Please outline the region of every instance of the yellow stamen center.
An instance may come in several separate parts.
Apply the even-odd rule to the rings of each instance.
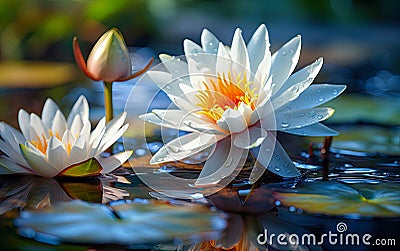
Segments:
[[[232,79],[230,73],[226,74],[218,74],[217,79],[208,79],[208,81],[201,82],[205,89],[199,91],[199,92],[196,96],[199,102],[195,105],[202,109],[199,113],[205,115],[212,120],[216,122],[221,118],[225,110],[229,108],[237,110],[241,103],[245,104],[254,110],[258,95],[255,88],[252,89],[252,82],[247,81],[246,74],[238,74],[235,83]]]
[[[54,136],[61,141],[62,141],[62,139],[58,131],[57,130],[54,134],[50,129],[49,132],[49,136],[47,139],[45,134],[40,135],[42,136],[37,135],[36,138],[36,139],[30,141],[30,143],[34,146],[40,151],[44,154],[46,154],[48,146],[48,141],[49,143],[50,138]],[[69,142],[65,145],[68,156],[71,150],[71,145]]]

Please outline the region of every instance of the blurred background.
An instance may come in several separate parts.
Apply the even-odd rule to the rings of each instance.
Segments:
[[[95,1],[75,0],[46,1],[42,0],[0,0],[0,119],[16,126],[16,115],[21,106],[29,111],[40,112],[45,97],[51,97],[67,109],[80,93],[86,94],[92,104],[102,107],[102,86],[87,79],[75,66],[72,54],[72,37],[77,35],[85,58],[99,37],[111,27],[118,27],[124,35],[128,46],[139,55],[136,65],[138,68],[145,64],[152,55],[156,57],[160,52],[178,55],[183,53],[182,40],[188,37],[199,44],[202,28],[209,29],[226,44],[230,44],[235,27],[241,27],[246,41],[262,22],[268,26],[273,52],[296,34],[301,34],[303,43],[300,61],[298,68],[310,63],[321,56],[325,59],[323,68],[315,82],[344,83],[348,85],[347,93],[357,94],[350,98],[344,97],[337,100],[335,106],[339,112],[334,116],[337,121],[352,119],[362,120],[369,116],[381,123],[398,125],[400,120],[400,31],[399,0],[288,0],[276,1],[254,0],[222,0],[218,1],[206,0],[99,0]],[[117,109],[123,109],[127,95],[136,81],[115,85]],[[353,103],[368,110],[355,112]],[[382,116],[381,109],[386,111]]]

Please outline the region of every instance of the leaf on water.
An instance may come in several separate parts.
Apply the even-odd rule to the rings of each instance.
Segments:
[[[366,184],[344,184],[334,181],[315,181],[313,182],[304,182],[300,184],[294,189],[276,189],[273,193],[274,199],[280,201],[283,206],[290,207],[300,208],[305,212],[311,214],[318,214],[338,216],[350,216],[388,218],[400,216],[400,184],[396,183]]]
[[[70,197],[74,199],[78,199],[94,203],[101,203],[102,201],[102,186],[99,180],[100,179],[92,179],[83,181],[76,180],[60,181],[60,184]]]
[[[77,74],[76,68],[72,63],[50,62],[41,62],[19,61],[0,62],[0,88],[46,88],[68,83],[68,82],[72,82]]]
[[[395,155],[400,155],[400,147],[399,143],[400,133],[400,128],[393,128],[381,127],[374,125],[348,125],[346,126],[341,126],[336,128],[340,131],[340,135],[335,138],[331,147],[339,149],[339,152],[345,150],[346,152],[351,154],[351,151],[358,152],[377,153]]]
[[[219,234],[226,226],[225,216],[220,213],[211,211],[206,207],[185,203],[181,205],[172,205],[167,203],[144,200],[137,202],[132,201],[115,203],[110,205],[92,204],[78,200],[68,202],[63,202],[52,207],[37,211],[24,212],[14,222],[20,234],[26,237],[33,238],[39,241],[53,243],[65,242],[70,243],[105,244],[119,244],[126,245],[144,243],[152,243],[172,240],[177,237],[186,240],[206,240],[218,238]]]
[[[99,162],[95,158],[91,158],[83,162],[76,164],[73,165],[63,170],[62,172],[58,174],[58,176],[79,177],[85,177],[96,176],[100,175],[102,168]]]

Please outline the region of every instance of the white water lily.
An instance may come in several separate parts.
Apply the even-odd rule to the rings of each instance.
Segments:
[[[308,66],[292,74],[299,60],[301,44],[300,34],[293,38],[271,56],[267,27],[263,23],[255,32],[246,47],[240,28],[236,29],[231,46],[227,47],[218,40],[212,33],[205,29],[201,35],[201,46],[189,40],[184,41],[185,58],[172,57],[167,55],[160,55],[163,69],[154,69],[148,72],[149,77],[166,93],[178,109],[156,110],[140,116],[146,121],[168,127],[190,132],[167,143],[151,159],[152,164],[181,160],[216,145],[215,149],[205,163],[196,184],[200,186],[213,184],[238,171],[246,158],[249,151],[258,159],[251,177],[259,175],[267,169],[276,174],[286,177],[298,176],[299,172],[274,136],[274,132],[279,131],[297,135],[312,136],[335,136],[337,132],[320,123],[331,116],[335,110],[326,107],[320,108],[316,107],[334,98],[344,91],[345,85],[311,84],[322,67],[324,59],[320,58]]]
[[[67,119],[52,99],[47,99],[44,105],[41,117],[34,113],[30,114],[23,109],[19,110],[18,119],[21,132],[4,122],[0,122],[0,149],[4,154],[0,159],[0,174],[11,174],[16,173],[37,175],[47,177],[53,177],[58,175],[73,176],[86,176],[109,173],[126,161],[131,155],[133,151],[126,151],[104,158],[99,156],[121,137],[128,128],[128,124],[123,125],[126,117],[125,112],[106,124],[105,117],[101,119],[92,132],[89,117],[89,106],[85,97],[81,95],[73,106]]]

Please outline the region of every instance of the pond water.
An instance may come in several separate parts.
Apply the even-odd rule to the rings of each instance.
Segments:
[[[207,250],[243,250],[266,250],[313,250],[379,250],[374,241],[378,240],[389,245],[378,247],[383,250],[396,250],[393,240],[399,242],[400,212],[399,132],[397,127],[385,127],[369,124],[344,124],[333,126],[343,134],[333,141],[330,153],[321,155],[322,138],[308,138],[291,136],[280,134],[279,138],[303,174],[302,178],[291,180],[284,180],[270,174],[265,176],[254,185],[247,184],[248,171],[243,171],[229,186],[210,196],[202,196],[199,192],[191,193],[189,187],[181,190],[187,197],[183,200],[173,200],[143,184],[140,178],[130,168],[118,170],[116,175],[105,178],[75,179],[50,179],[27,176],[0,176],[0,240],[2,250]],[[223,211],[227,226],[216,235],[191,239],[173,238],[159,242],[147,241],[130,244],[92,244],[101,241],[100,237],[89,244],[59,243],[48,237],[36,238],[44,243],[20,236],[18,232],[26,236],[34,237],[14,225],[14,221],[21,211],[53,206],[62,201],[70,201],[77,199],[93,203],[109,203],[113,201],[136,201],[142,199],[171,201],[175,204],[184,203],[195,203]],[[199,165],[189,165],[184,163],[154,167],[148,166],[149,154],[146,148],[153,152],[161,146],[156,130],[155,136],[149,138],[147,145],[134,139],[126,139],[135,150],[133,163],[135,167],[151,168],[153,173],[167,172],[180,177],[195,177],[199,172]],[[294,238],[313,234],[321,244],[303,243],[296,245],[282,245],[277,238],[265,239],[274,234]],[[347,234],[358,234],[360,243],[364,235],[371,235],[368,241],[372,245],[358,244],[345,244]],[[334,233],[332,239],[319,239],[325,234]],[[191,224],[201,224],[192,217],[185,220]],[[56,227],[61,229],[68,226],[61,224]],[[70,231],[78,231],[78,226]]]

